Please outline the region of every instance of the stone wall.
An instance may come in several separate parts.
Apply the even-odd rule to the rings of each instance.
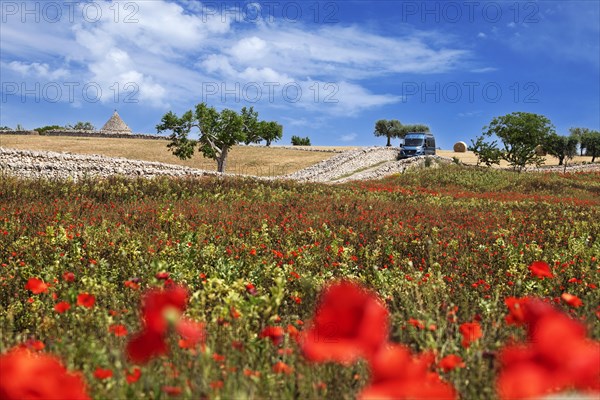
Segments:
[[[220,174],[215,172],[207,171],[181,166],[152,162],[132,160],[121,158],[115,158],[93,155],[83,155],[42,151],[13,150],[0,147],[0,172],[27,178],[33,178],[64,179],[71,178],[75,180],[86,177],[107,177],[113,175],[121,175],[131,177],[140,177],[151,178],[161,176],[215,176]]]
[[[51,131],[47,131],[42,134],[44,136],[64,136],[79,137],[102,138],[116,138],[139,139],[169,140],[169,137],[165,136],[146,134],[110,134],[99,131],[76,131],[66,130],[62,131],[56,130]],[[0,131],[0,135],[38,135],[39,133],[35,131]]]
[[[335,180],[352,173],[360,169],[369,167],[380,163],[394,161],[398,158],[399,148],[387,147],[369,147],[344,152],[297,172],[287,175],[286,178],[300,181],[323,182]]]

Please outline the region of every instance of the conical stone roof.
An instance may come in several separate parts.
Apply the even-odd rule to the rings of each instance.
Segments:
[[[101,130],[102,133],[113,134],[132,134],[131,130],[120,117],[116,110],[115,110],[113,114],[109,120],[104,125]]]

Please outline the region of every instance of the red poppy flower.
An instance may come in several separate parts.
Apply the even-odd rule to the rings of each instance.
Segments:
[[[139,284],[130,280],[128,280],[124,282],[124,284],[125,286],[130,288],[134,290],[140,289],[139,288]]]
[[[94,373],[94,377],[95,377],[102,380],[110,378],[113,376],[113,371],[109,369],[107,369],[97,368]]]
[[[35,399],[62,399],[85,400],[91,399],[86,392],[86,385],[80,374],[69,373],[59,360],[54,356],[41,353],[35,353],[23,348],[16,348],[0,356],[0,398],[8,400]]]
[[[54,306],[54,310],[59,313],[64,313],[65,311],[69,310],[71,306],[68,302],[64,301],[61,301]]]
[[[163,392],[170,396],[177,396],[181,394],[182,393],[182,389],[180,387],[170,386],[163,386],[161,389]]]
[[[539,278],[543,278],[545,277],[552,278],[554,277],[549,266],[546,262],[540,261],[534,261],[529,267],[529,269],[533,275]]]
[[[308,360],[318,362],[331,360],[346,363],[351,363],[359,357],[371,358],[387,341],[389,328],[389,319],[388,311],[375,294],[354,283],[347,281],[342,281],[327,287],[322,293],[309,329],[301,334],[300,342],[303,353]]]
[[[119,325],[116,324],[109,326],[109,332],[114,334],[114,335],[118,337],[122,336],[126,336],[128,332],[126,327],[123,325]]]
[[[460,333],[463,337],[461,343],[463,347],[468,348],[472,342],[476,341],[483,336],[481,329],[480,323],[476,322],[470,322],[461,324],[459,328]]]
[[[66,282],[72,282],[75,280],[75,276],[73,272],[67,272],[63,273],[63,280]]]
[[[285,333],[283,328],[278,326],[268,326],[261,331],[259,335],[260,338],[268,338],[272,341],[273,345],[278,346],[283,342],[284,334]]]
[[[77,304],[78,306],[82,306],[87,308],[91,308],[93,307],[95,303],[95,296],[87,293],[82,293],[77,296]]]
[[[541,397],[573,388],[582,391],[600,392],[600,362],[600,343],[587,339],[584,325],[570,318],[547,304],[535,299],[531,299],[523,305],[528,331],[528,342],[509,346],[501,350],[498,357],[501,364],[501,369],[497,379],[497,389],[501,399]]]
[[[30,278],[25,286],[25,290],[29,290],[34,294],[38,294],[47,292],[49,286],[46,284],[41,280],[37,278]]]
[[[144,317],[144,328],[128,342],[126,349],[129,359],[137,363],[145,363],[154,357],[168,353],[166,338],[168,326],[172,324],[180,335],[184,338],[183,347],[192,348],[199,342],[203,342],[205,337],[204,324],[180,318],[181,313],[185,310],[188,298],[187,290],[180,286],[172,285],[160,290],[152,289],[143,296],[142,312]]]
[[[457,398],[456,392],[452,386],[441,379],[439,375],[429,370],[434,359],[428,352],[419,356],[412,355],[409,349],[401,345],[393,345],[384,348],[375,355],[370,364],[371,368],[371,377],[369,385],[359,394],[359,399],[453,399]]]
[[[299,335],[299,331],[294,325],[288,324],[286,330],[290,338],[297,340],[297,339]]]
[[[160,280],[165,280],[169,278],[170,276],[171,275],[167,272],[159,272],[155,274],[155,277]]]
[[[135,363],[142,364],[146,363],[153,357],[162,355],[167,353],[168,350],[166,341],[162,333],[158,333],[150,330],[143,330],[127,342],[126,352],[130,360]]]
[[[460,356],[452,354],[441,359],[437,366],[446,372],[450,371],[456,368],[464,368],[465,364]]]
[[[581,299],[574,295],[572,295],[568,293],[563,293],[561,296],[562,300],[572,307],[576,308],[581,306],[583,303]]]
[[[408,323],[416,328],[420,329],[424,329],[425,327],[424,323],[421,321],[413,318],[409,318]]]
[[[215,390],[221,389],[224,385],[224,382],[221,380],[217,380],[219,381],[214,381],[210,382],[210,387]]]
[[[254,285],[251,283],[249,283],[245,285],[246,290],[248,294],[253,295],[253,296],[257,294],[257,292]]]
[[[134,370],[130,373],[129,374],[126,370],[126,380],[128,384],[131,384],[136,382],[140,379],[141,375],[141,370],[138,368],[134,368]]]
[[[168,326],[168,318],[175,321],[181,313],[185,310],[188,299],[188,293],[186,289],[180,286],[173,285],[161,290],[153,289],[147,292],[144,296],[142,302],[142,311],[146,328],[155,332],[164,333]]]
[[[32,338],[33,339],[28,339],[27,341],[20,345],[19,344],[19,348],[22,348],[31,350],[40,351],[44,349],[46,345],[42,342],[38,340],[36,340]]]
[[[179,335],[184,338],[188,349],[195,347],[199,343],[205,343],[206,337],[205,324],[187,319],[181,319],[176,326],[176,330]]]
[[[505,303],[509,309],[509,315],[505,317],[507,324],[519,325],[525,322],[526,316],[526,304],[530,299],[527,297],[521,298],[509,297],[505,299]]]
[[[274,364],[272,368],[273,372],[283,374],[289,375],[293,372],[293,368],[283,362],[280,361],[275,364]]]

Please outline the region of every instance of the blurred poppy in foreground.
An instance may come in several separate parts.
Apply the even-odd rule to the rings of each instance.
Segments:
[[[456,399],[457,395],[455,389],[441,378],[438,374],[430,370],[435,357],[428,353],[413,355],[408,348],[402,345],[392,345],[380,351],[371,361],[371,379],[369,384],[359,395],[359,399]]]
[[[587,338],[585,327],[579,322],[572,319],[542,301],[531,298],[520,303],[523,324],[528,326],[528,340],[524,343],[507,346],[498,353],[501,369],[497,379],[498,396],[503,399],[524,398],[537,398],[550,394],[573,390],[592,393],[600,393],[600,343]]]
[[[464,323],[460,325],[459,330],[463,338],[461,342],[463,347],[468,348],[472,342],[476,341],[483,336],[480,324],[477,321]]]
[[[326,361],[335,361],[343,363],[350,363],[361,357],[369,359],[387,342],[389,329],[389,315],[387,309],[375,294],[350,281],[340,281],[325,288],[320,297],[312,322],[307,331],[300,335],[300,341],[303,354],[308,360],[317,362]]]
[[[48,290],[49,285],[45,283],[40,279],[36,278],[30,278],[25,286],[25,289],[30,291],[34,294],[38,294],[47,292]]]
[[[90,399],[86,392],[86,385],[81,375],[77,373],[69,373],[56,356],[40,353],[35,353],[23,348],[16,348],[0,356],[0,398],[4,400],[43,399],[60,399],[85,400]]]
[[[537,277],[540,278],[545,278],[543,277],[552,278],[554,277],[549,266],[546,262],[540,261],[535,261],[528,267],[532,274]]]
[[[204,342],[205,337],[204,324],[191,321],[180,317],[187,307],[188,295],[186,288],[175,285],[170,285],[163,289],[152,289],[145,294],[142,301],[142,309],[144,328],[128,341],[126,351],[130,360],[137,363],[145,363],[154,357],[168,353],[168,347],[166,341],[169,325],[174,326],[179,334],[185,341],[185,348],[193,348],[196,344]]]

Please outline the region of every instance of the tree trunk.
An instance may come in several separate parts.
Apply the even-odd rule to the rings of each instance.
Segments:
[[[225,171],[226,164],[226,160],[228,153],[229,149],[228,147],[224,147],[221,151],[221,152],[220,156],[216,158],[217,164],[217,171],[221,173]]]
[[[267,139],[266,141],[266,145],[268,148],[271,144],[271,140]]]
[[[559,166],[563,165],[564,157],[564,156],[560,157],[559,158],[559,164],[558,164]]]
[[[387,142],[386,146],[389,147],[391,147],[391,136],[388,135],[387,138]]]

